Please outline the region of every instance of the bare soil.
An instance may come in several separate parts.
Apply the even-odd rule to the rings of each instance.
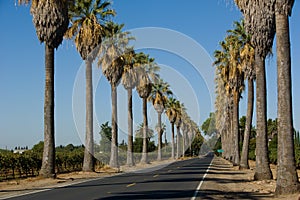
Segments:
[[[274,196],[276,181],[276,165],[271,165],[272,173],[273,171],[274,180],[262,181],[253,181],[255,162],[250,161],[250,169],[246,170],[239,170],[238,167],[234,167],[230,162],[219,157],[215,157],[202,185],[199,192],[200,199],[249,199],[260,200],[273,199],[277,200],[281,199],[296,200],[300,197],[300,190],[299,194],[277,197]],[[19,180],[13,180],[4,182],[0,182],[0,199],[2,199],[27,193],[35,192],[69,185],[105,177],[116,175],[123,172],[130,172],[173,162],[171,159],[153,163],[144,165],[138,164],[134,167],[122,166],[118,169],[112,169],[107,166],[95,172],[91,173],[75,172],[58,175],[57,179],[44,179],[40,177],[30,178]],[[300,178],[300,170],[298,170],[298,175]]]
[[[274,179],[273,180],[259,181],[254,181],[255,163],[254,161],[249,161],[250,169],[246,170],[239,170],[239,166],[234,166],[228,161],[224,159],[219,157],[215,157],[212,163],[211,167],[199,192],[199,195],[204,199],[247,199],[262,200],[273,199],[277,200],[281,199],[290,200],[300,200],[300,190],[298,194],[282,196],[275,197],[274,193],[276,185],[276,165],[271,165],[270,164]],[[300,170],[298,170],[298,177],[300,177]]]

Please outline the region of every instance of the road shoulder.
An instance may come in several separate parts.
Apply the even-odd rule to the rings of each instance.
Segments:
[[[235,167],[228,161],[220,157],[215,157],[212,163],[211,167],[199,192],[198,196],[202,199],[255,199],[259,200],[272,199],[281,199],[298,200],[298,194],[294,195],[284,196],[275,198],[274,195],[276,183],[276,180],[258,181],[253,181],[255,163],[251,161],[250,169],[246,170],[239,170],[237,166]],[[276,171],[276,167],[272,166],[273,175]]]

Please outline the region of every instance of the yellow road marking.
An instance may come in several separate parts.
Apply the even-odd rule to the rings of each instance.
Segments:
[[[172,170],[168,170],[168,172],[172,172]]]
[[[111,194],[111,192],[107,192],[107,194]]]
[[[158,174],[157,174],[152,177],[158,177],[160,175]]]
[[[137,184],[135,183],[131,183],[133,184],[129,184],[125,187],[131,187]]]

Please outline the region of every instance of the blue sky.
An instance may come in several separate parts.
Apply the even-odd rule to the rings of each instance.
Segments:
[[[232,1],[224,0],[201,1],[197,0],[182,1],[166,0],[162,1],[156,0],[115,0],[112,7],[117,11],[116,22],[125,24],[125,29],[138,34],[141,29],[146,35],[141,35],[143,41],[150,37],[155,45],[168,41],[168,37],[153,38],[146,27],[154,27],[163,28],[169,34],[182,37],[182,39],[172,42],[175,47],[184,47],[192,41],[199,46],[203,47],[203,56],[199,51],[199,65],[195,66],[190,60],[188,55],[197,55],[198,51],[193,47],[179,55],[173,52],[155,48],[142,50],[154,57],[161,66],[162,70],[162,77],[169,82],[175,94],[188,107],[188,112],[199,125],[206,119],[213,106],[213,96],[208,95],[210,88],[206,85],[207,81],[202,73],[206,68],[209,72],[213,70],[208,56],[212,57],[214,50],[219,49],[218,42],[224,39],[227,30],[232,28],[233,21],[241,20],[241,15]],[[0,66],[0,90],[1,94],[0,115],[0,148],[6,148],[10,149],[16,146],[32,146],[43,139],[43,109],[44,87],[44,45],[38,41],[29,11],[29,6],[15,6],[15,0],[0,1],[1,36],[0,41]],[[78,89],[75,83],[80,80],[81,70],[84,66],[82,61],[72,42],[65,40],[55,53],[55,93],[56,145],[77,144],[82,144],[80,137],[83,133],[79,127],[85,124],[80,120],[85,118],[81,113],[85,108],[80,104],[76,105],[76,100],[84,97],[83,93],[74,97],[72,92]],[[293,99],[294,123],[296,129],[300,130],[300,95],[297,88],[300,83],[299,57],[300,53],[300,30],[299,26],[300,20],[300,5],[296,1],[290,21],[292,52]],[[95,66],[95,131],[96,141],[98,138],[99,124],[110,121],[110,88],[105,78],[101,76],[101,70]],[[275,118],[277,110],[276,50],[274,48],[274,56],[266,62],[268,95],[268,118]],[[120,139],[126,138],[126,106],[126,94],[121,84],[118,89],[119,93],[118,99],[119,105]],[[141,102],[137,95],[134,91],[134,115],[135,127],[141,122]],[[149,104],[150,125],[154,128],[156,121],[156,114]],[[245,115],[246,103],[241,101],[241,115]],[[77,131],[73,117],[77,115],[81,125],[76,124],[79,131]],[[140,45],[140,41],[137,37],[136,45]],[[163,117],[168,127],[167,119]]]

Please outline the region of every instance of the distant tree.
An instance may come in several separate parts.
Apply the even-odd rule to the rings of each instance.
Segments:
[[[217,131],[215,124],[215,113],[210,113],[209,118],[207,118],[205,122],[202,124],[201,128],[205,135],[211,136],[212,135],[218,132]]]
[[[101,131],[99,133],[101,137],[100,144],[100,151],[103,152],[110,152],[111,148],[112,131],[112,129],[110,125],[109,127],[109,122],[105,122],[105,123],[101,125]]]
[[[32,147],[32,151],[37,153],[41,153],[42,155],[44,147],[44,143],[45,142],[41,141],[40,142],[36,144]]]
[[[119,143],[119,148],[124,151],[128,151],[127,150],[128,145],[126,144],[124,138],[120,144]]]
[[[65,150],[69,152],[74,150],[74,148],[75,148],[73,144],[68,144],[65,148]]]
[[[204,139],[200,132],[196,133],[196,134],[192,143],[192,155],[199,155],[200,151],[204,141]]]
[[[141,123],[135,133],[134,148],[134,152],[142,153],[143,151],[143,139],[144,132],[143,134],[144,128],[144,127],[143,123]],[[154,151],[156,147],[155,146],[154,141],[151,141],[151,137],[152,139],[154,135],[154,131],[150,128],[148,126],[147,133],[147,138],[146,136],[147,142],[147,152],[149,152]]]

